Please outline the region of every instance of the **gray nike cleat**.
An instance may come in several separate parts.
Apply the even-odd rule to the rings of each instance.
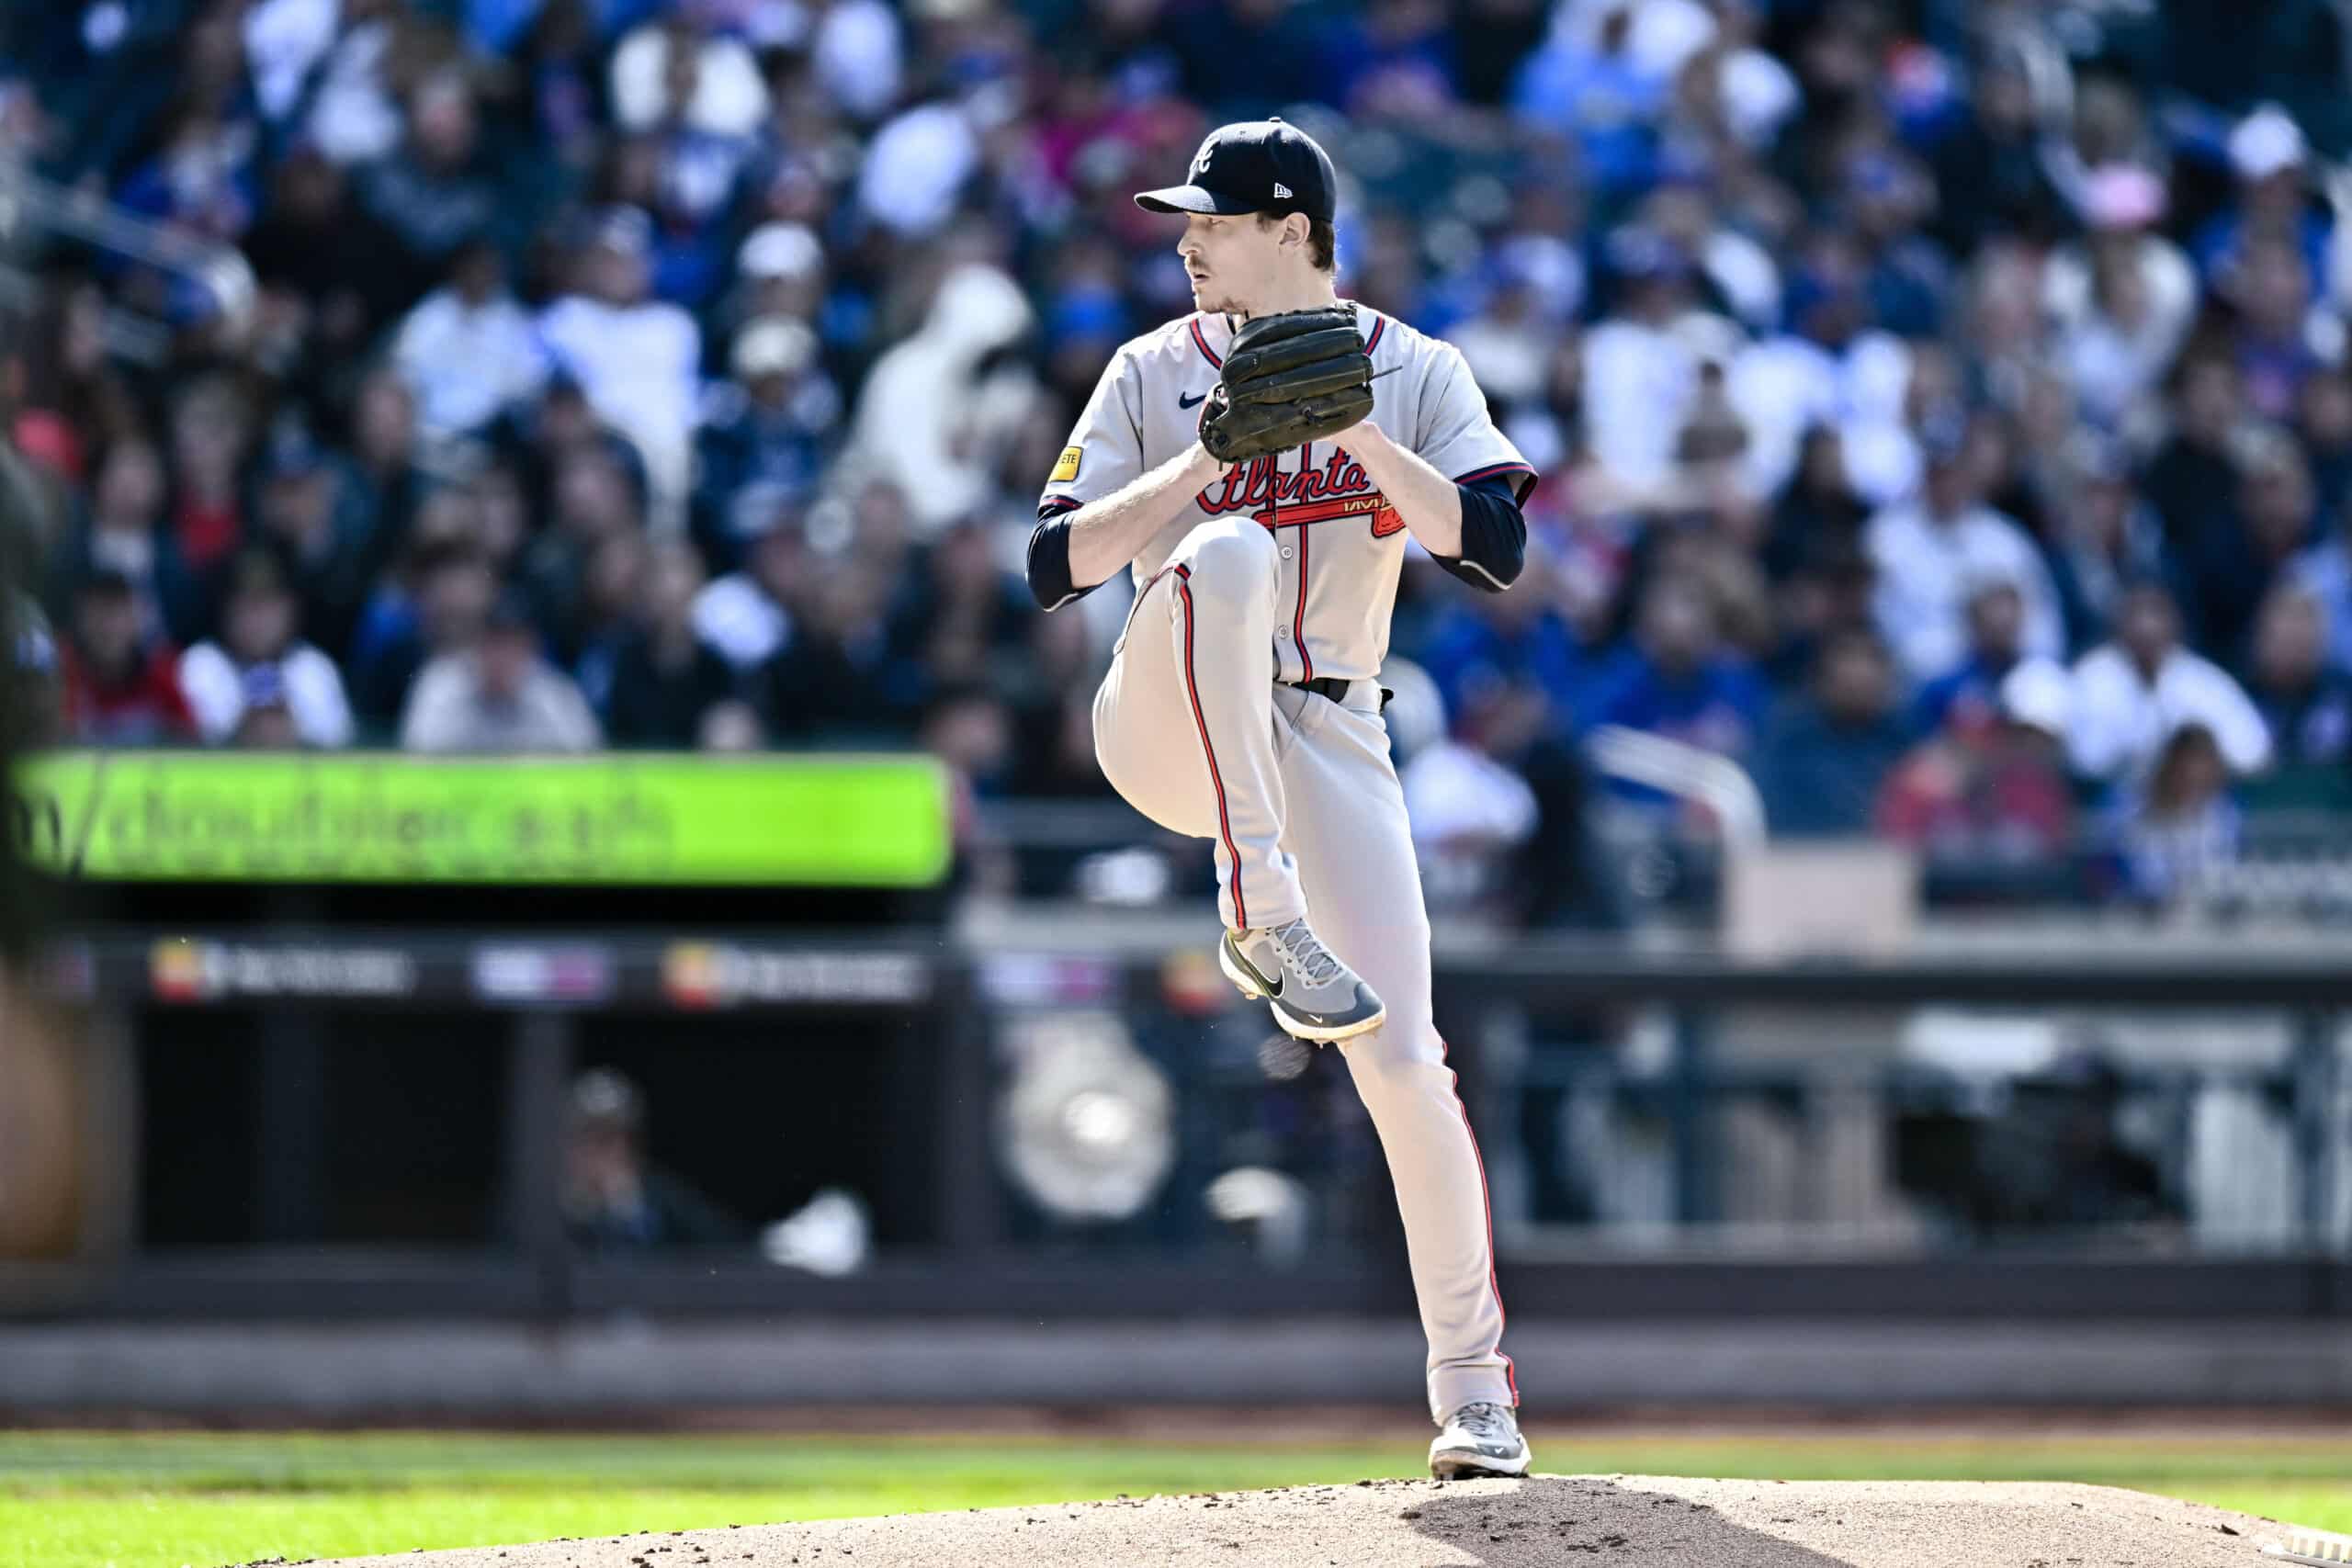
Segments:
[[[1473,1402],[1453,1412],[1432,1444],[1429,1459],[1431,1474],[1441,1481],[1486,1477],[1515,1477],[1528,1473],[1532,1456],[1510,1406],[1489,1402]]]
[[[1337,1042],[1376,1029],[1385,1020],[1385,1006],[1365,983],[1328,951],[1300,918],[1280,927],[1250,929],[1238,934],[1227,930],[1220,940],[1219,963],[1226,976],[1250,999],[1267,998],[1280,1025],[1293,1036],[1314,1042]]]

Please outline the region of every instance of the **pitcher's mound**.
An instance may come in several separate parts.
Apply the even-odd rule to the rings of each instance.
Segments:
[[[1539,1476],[1521,1481],[1403,1481],[765,1526],[402,1555],[365,1561],[390,1568],[1101,1568],[1114,1564],[1268,1565],[1272,1568],[2265,1568],[2260,1545],[2288,1533],[2279,1526],[2245,1515],[2112,1487],[2047,1483],[1756,1482],[1632,1476]]]

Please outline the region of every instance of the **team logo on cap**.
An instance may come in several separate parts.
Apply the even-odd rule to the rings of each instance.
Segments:
[[[1199,152],[1193,164],[1190,173],[1192,178],[1198,179],[1206,175],[1211,167],[1212,154],[1210,147],[1204,145]]]

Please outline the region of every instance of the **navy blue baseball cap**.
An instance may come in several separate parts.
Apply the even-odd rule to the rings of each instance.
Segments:
[[[1137,194],[1134,199],[1140,208],[1156,212],[1224,214],[1301,212],[1327,224],[1335,219],[1337,177],[1330,158],[1308,134],[1273,116],[1265,120],[1230,123],[1212,132],[1201,145],[1190,167],[1187,184]]]

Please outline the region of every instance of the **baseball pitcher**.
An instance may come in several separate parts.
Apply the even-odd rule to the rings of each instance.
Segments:
[[[1339,1044],[1379,1134],[1397,1191],[1429,1355],[1433,1474],[1525,1474],[1531,1454],[1518,1428],[1482,1163],[1432,1017],[1429,926],[1377,686],[1408,533],[1446,570],[1479,589],[1500,592],[1521,571],[1531,468],[1495,425],[1458,350],[1335,295],[1333,165],[1313,139],[1279,119],[1227,125],[1206,138],[1182,185],[1136,196],[1142,208],[1185,217],[1180,244],[1198,310],[1126,343],[1113,356],[1045,487],[1027,561],[1033,592],[1051,611],[1127,569],[1137,597],[1093,705],[1097,755],[1107,779],[1138,811],[1173,830],[1215,840],[1224,974],[1297,1038]]]

